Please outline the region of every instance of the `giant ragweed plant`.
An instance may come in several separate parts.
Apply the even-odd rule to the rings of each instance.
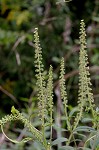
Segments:
[[[91,83],[89,70],[88,61],[88,56],[86,50],[86,41],[85,24],[83,20],[81,20],[80,33],[80,43],[79,64],[79,78],[78,105],[76,111],[73,108],[72,112],[69,112],[67,95],[64,76],[65,74],[64,60],[63,58],[61,59],[60,76],[59,80],[60,84],[60,91],[61,99],[63,103],[65,118],[66,129],[60,129],[64,131],[69,131],[65,138],[60,137],[58,140],[52,142],[52,136],[53,118],[53,69],[51,65],[49,71],[48,75],[48,79],[46,82],[44,75],[44,67],[42,61],[42,53],[39,38],[38,32],[38,28],[36,28],[34,32],[35,52],[35,62],[36,72],[37,84],[38,96],[37,94],[38,99],[38,103],[39,117],[41,121],[41,129],[40,131],[34,127],[31,121],[30,121],[21,113],[13,106],[11,110],[11,114],[4,117],[0,120],[0,123],[1,129],[4,135],[11,141],[15,143],[24,143],[33,139],[30,137],[25,138],[21,141],[18,141],[10,139],[4,132],[4,125],[8,122],[14,121],[17,120],[21,121],[28,130],[33,134],[33,138],[34,138],[40,142],[46,150],[50,150],[53,149],[53,145],[58,145],[58,142],[66,142],[66,146],[64,146],[58,147],[58,150],[68,150],[68,149],[72,150],[77,149],[77,141],[80,140],[79,136],[84,136],[83,133],[79,134],[79,132],[83,132],[82,131],[91,133],[90,134],[88,139],[87,137],[83,148],[82,146],[81,149],[88,150],[96,149],[97,150],[99,149],[99,109],[95,107],[93,95],[91,87]],[[85,126],[80,126],[80,124],[84,116],[84,111],[91,113],[92,117],[91,122],[93,125],[93,127]],[[47,137],[45,135],[46,130],[46,126],[50,126],[50,136],[49,140],[45,138]],[[74,142],[74,149],[71,145],[71,142]],[[75,134],[78,135],[78,140],[75,135]],[[73,113],[77,111],[76,115]]]

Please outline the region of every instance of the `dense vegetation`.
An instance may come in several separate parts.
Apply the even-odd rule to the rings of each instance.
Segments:
[[[60,104],[61,102],[59,98],[58,81],[59,66],[61,57],[65,56],[64,57],[66,68],[66,72],[65,76],[67,88],[67,95],[69,95],[69,110],[71,111],[77,103],[78,87],[78,61],[79,41],[78,39],[79,35],[79,24],[81,19],[83,18],[86,24],[87,40],[87,44],[90,64],[90,68],[93,86],[94,97],[96,106],[98,111],[99,102],[98,98],[99,84],[98,80],[99,66],[99,51],[98,53],[99,46],[99,40],[98,36],[99,32],[99,25],[98,10],[99,4],[98,0],[91,2],[88,0],[75,0],[71,2],[67,3],[62,3],[56,4],[55,0],[51,1],[37,0],[30,1],[24,0],[23,3],[18,0],[1,0],[0,3],[0,62],[0,95],[1,103],[0,107],[1,117],[4,114],[9,113],[12,105],[16,106],[19,110],[23,111],[25,115],[31,119],[33,118],[34,126],[39,127],[40,123],[35,116],[37,112],[37,100],[36,96],[37,90],[35,74],[34,61],[34,40],[33,36],[34,28],[37,27],[39,28],[40,40],[41,40],[43,55],[43,63],[46,69],[44,74],[47,79],[47,71],[51,63],[52,64],[54,73],[54,103],[56,107],[53,109],[57,110],[58,114],[61,115],[62,109]],[[22,125],[17,123],[12,126],[13,128],[8,132],[9,125],[7,124],[6,132],[9,136],[14,138],[18,136],[19,140],[25,135],[29,133],[19,129]],[[13,144],[1,138],[1,143],[4,142],[3,148],[8,149],[13,149]],[[59,129],[53,129],[53,139],[56,139],[56,131]],[[58,118],[57,124],[60,125],[61,124],[58,117],[55,112],[54,118]],[[29,145],[27,149],[30,149],[36,145],[35,141],[31,146]],[[14,149],[19,149],[17,144]],[[90,120],[88,125],[91,126]],[[64,129],[66,124],[63,124]]]

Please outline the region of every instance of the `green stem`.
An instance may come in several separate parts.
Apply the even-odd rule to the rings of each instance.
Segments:
[[[18,113],[20,112],[15,109],[16,110],[15,114],[8,115],[4,117],[0,120],[0,123],[1,127],[5,125],[3,124],[7,124],[5,123],[10,122],[16,120],[20,120],[24,125],[24,126],[28,128],[29,130],[37,140],[41,143],[42,143],[42,144],[45,148],[47,150],[51,150],[49,149],[49,145],[46,140],[45,138],[44,140],[42,133],[33,126],[30,121],[25,118],[21,113]]]

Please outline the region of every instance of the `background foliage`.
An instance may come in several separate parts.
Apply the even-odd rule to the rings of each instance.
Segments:
[[[34,28],[38,26],[43,55],[43,57],[45,68],[47,71],[51,63],[54,70],[54,91],[57,91],[57,83],[59,70],[60,58],[64,56],[66,68],[66,76],[65,74],[67,89],[67,95],[69,95],[70,108],[76,105],[78,92],[78,85],[77,87],[78,79],[78,63],[79,41],[78,42],[79,34],[79,24],[81,19],[84,19],[86,24],[87,39],[87,43],[90,64],[91,76],[93,84],[93,89],[95,102],[99,107],[99,93],[98,95],[99,87],[99,39],[99,4],[98,0],[93,1],[87,0],[72,0],[71,2],[67,3],[56,4],[56,0],[13,0],[1,0],[0,3],[0,99],[1,103],[0,108],[0,116],[3,116],[3,114],[9,113],[12,105],[15,105],[20,111],[23,108],[24,113],[31,115],[34,111],[34,117],[37,112],[36,107],[36,93],[34,60],[34,49],[33,36]],[[58,107],[58,98],[57,94],[54,94],[54,102],[56,107]],[[15,137],[16,135],[11,132],[11,136]],[[10,149],[12,144],[10,142]],[[46,76],[46,70],[45,73]]]

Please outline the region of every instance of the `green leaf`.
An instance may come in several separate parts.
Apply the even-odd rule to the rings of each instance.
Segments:
[[[92,118],[83,118],[82,121],[82,123],[87,123],[92,121]]]
[[[78,111],[78,107],[76,107],[72,109],[69,114],[69,117],[72,117],[74,113]]]
[[[56,63],[60,63],[60,59],[59,58],[54,56],[52,59],[52,61]]]
[[[58,145],[56,144],[64,142],[68,141],[68,139],[63,137],[59,137],[61,138],[58,138],[52,142],[52,145]]]
[[[60,132],[65,131],[69,131],[56,125],[53,125],[53,128],[58,131],[62,131]]]
[[[91,150],[93,149],[82,147],[78,147],[82,149],[79,150],[83,149],[81,150]]]
[[[99,17],[93,17],[92,19],[97,22],[99,22]]]
[[[60,148],[58,149],[60,150],[76,150],[76,149],[70,146],[64,146]]]
[[[76,132],[73,133],[83,138],[86,138],[86,135]]]
[[[74,132],[77,131],[92,132],[95,132],[95,129],[91,127],[85,126],[81,126],[77,127],[74,131]]]
[[[12,106],[11,111],[12,114],[17,114],[18,110],[14,108],[16,107]]]
[[[90,143],[90,145],[92,149],[97,149],[95,148],[99,147],[99,131],[97,134],[92,137],[94,138],[91,138]]]

